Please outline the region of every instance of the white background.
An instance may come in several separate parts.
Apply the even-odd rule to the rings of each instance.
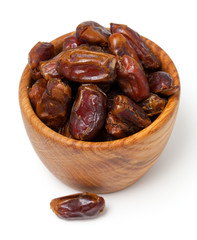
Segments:
[[[94,1],[82,0],[78,1],[60,0],[53,1],[37,0],[31,1],[13,0],[11,1],[1,1],[0,6],[0,68],[1,72],[0,89],[0,159],[0,239],[5,240],[18,239],[22,240],[49,239],[124,239],[145,240],[182,239],[197,240],[197,235],[197,96],[197,30],[196,26],[197,20],[195,0],[179,1],[168,0],[162,1],[123,1]],[[39,159],[34,151],[26,134],[21,117],[18,100],[18,89],[20,77],[27,62],[27,55],[32,46],[39,41],[50,41],[61,35],[74,30],[79,23],[88,20],[94,20],[107,27],[110,22],[127,24],[132,28],[155,42],[167,52],[173,60],[180,75],[182,91],[179,111],[172,135],[161,157],[148,173],[136,183],[127,189],[115,193],[102,195],[106,201],[106,208],[103,214],[94,220],[76,221],[65,221],[58,218],[51,211],[49,205],[51,199],[64,195],[76,193],[76,191],[63,184],[48,171]]]

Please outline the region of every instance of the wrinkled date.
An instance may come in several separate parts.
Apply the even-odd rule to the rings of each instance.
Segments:
[[[167,102],[167,100],[158,96],[157,94],[151,93],[150,96],[139,104],[145,112],[149,118],[150,117],[151,117],[159,115],[164,109]]]
[[[149,87],[147,79],[143,70],[139,64],[136,60],[126,55],[123,56],[123,57],[118,60],[118,67],[119,67],[117,72],[118,78],[118,82],[123,92],[129,97],[137,102],[138,102],[145,99],[149,96],[150,92],[149,91]]]
[[[76,35],[78,39],[82,42],[96,45],[107,46],[108,44],[108,39],[110,35],[111,34],[109,30],[97,23],[93,21],[86,21],[88,22],[84,22],[78,25],[76,29]]]
[[[71,112],[70,121],[70,132],[74,138],[81,140],[90,140],[94,138],[99,132],[104,124],[106,112],[106,105],[107,99],[106,94],[99,89],[96,85],[90,84],[85,84],[80,87],[79,88],[77,96],[74,104],[73,105]]]
[[[30,72],[33,79],[36,80],[42,77],[42,76],[40,72],[39,65],[41,61],[44,61],[49,59],[53,57],[55,53],[55,52],[53,44],[46,42],[38,42],[31,50],[29,53],[28,58],[28,63],[30,68]]]
[[[140,60],[142,60],[143,64],[144,64],[145,68],[156,69],[157,69],[160,67],[160,63],[158,59],[156,57],[149,49],[139,34],[130,28],[126,25],[118,24],[111,23],[110,28],[111,26],[111,32],[114,33],[120,33],[124,36],[126,37],[130,44],[135,50]]]
[[[164,95],[169,96],[177,92],[179,88],[176,86],[174,86],[172,78],[168,73],[162,71],[158,71],[151,74],[149,74],[149,76],[148,80],[151,91],[155,93]]]
[[[64,219],[68,219],[72,220],[77,219],[84,219],[93,218],[100,214],[104,209],[105,205],[105,202],[103,198],[95,194],[86,192],[84,193],[80,193],[62,197],[54,199],[51,201],[50,206],[54,213],[59,217]]]
[[[151,121],[147,116],[143,109],[132,101],[132,100],[127,97],[123,95],[117,95],[114,99],[113,107],[112,109],[109,113],[107,117],[106,124],[106,130],[115,137],[123,137],[129,134],[139,131],[139,130],[144,128],[151,124]]]
[[[62,52],[53,58],[47,61],[42,61],[40,64],[40,71],[43,77],[47,80],[52,80],[54,78],[58,78],[60,79],[64,77],[57,71],[56,67],[56,63],[59,58],[60,58],[63,53]]]
[[[108,133],[114,137],[114,138],[118,139],[123,138],[127,136],[136,132],[136,131],[133,125],[126,121],[123,121],[123,119],[120,119],[117,117],[111,112],[109,112],[106,118],[106,123],[105,127]]]
[[[71,89],[67,83],[65,83],[58,79],[53,79],[48,82],[46,91],[43,94],[41,101],[38,102],[36,108],[36,112],[38,116],[46,125],[55,129],[61,127],[65,122],[67,118],[70,107],[71,97]]]
[[[111,83],[115,80],[116,74],[115,68],[116,66],[116,60],[115,56],[110,54],[99,52],[90,51],[79,49],[71,49],[64,52],[61,57],[57,61],[57,68],[58,72],[71,81],[79,82],[84,83]]]
[[[130,99],[128,97],[121,95],[119,95],[114,98],[114,103],[112,111],[113,114],[119,118],[128,121],[139,128],[144,128],[150,125],[151,123],[150,119],[147,116],[141,107],[140,107]]]
[[[71,36],[66,37],[63,42],[63,50],[69,49],[71,48],[75,48],[81,45],[82,44],[80,40],[78,38],[77,39],[75,35],[71,35]]]
[[[128,41],[122,34],[118,33],[112,33],[108,40],[109,44],[109,48],[110,52],[111,53],[115,55],[124,56],[122,55],[127,55],[133,58],[139,63],[140,63],[139,59],[135,51],[131,45],[130,45]]]
[[[45,90],[46,90],[47,85],[47,81],[45,79],[41,78],[42,79],[37,80],[32,86],[29,90],[28,94],[31,102],[34,108],[35,109],[36,109],[37,103],[42,100],[41,99]]]

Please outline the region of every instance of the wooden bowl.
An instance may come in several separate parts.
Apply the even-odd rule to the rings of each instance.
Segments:
[[[31,79],[28,66],[26,66],[22,75],[19,88],[19,98],[22,116],[26,130],[33,147],[44,164],[56,177],[66,184],[76,189],[84,191],[90,191],[100,193],[109,193],[123,189],[137,181],[140,178],[150,169],[159,157],[163,150],[171,134],[178,110],[180,91],[177,94],[170,97],[164,110],[154,122],[146,128],[139,132],[131,136],[118,140],[107,142],[87,142],[71,139],[63,136],[55,132],[46,126],[37,116],[32,108],[28,95],[28,88]],[[160,60],[162,64],[162,70],[168,72],[172,77],[175,85],[180,86],[179,77],[175,65],[167,54],[157,45],[144,37],[145,42],[152,51]],[[69,33],[58,38],[52,41],[57,52],[61,52],[61,46],[64,38],[73,33]]]

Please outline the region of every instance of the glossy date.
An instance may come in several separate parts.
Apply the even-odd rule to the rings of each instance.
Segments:
[[[108,38],[110,35],[111,34],[109,30],[97,23],[93,21],[86,21],[88,22],[84,22],[78,25],[76,29],[76,36],[81,42],[86,43],[97,45],[106,46],[108,45]]]
[[[134,49],[129,43],[127,39],[120,33],[113,33],[109,38],[108,40],[110,53],[116,55],[118,55],[122,57],[123,55],[127,55],[133,58],[139,63],[140,63],[139,59]]]
[[[63,50],[69,49],[71,48],[75,48],[81,45],[82,44],[80,40],[74,35],[72,35],[67,37],[66,37],[63,42]]]
[[[139,104],[145,112],[149,118],[150,117],[151,117],[159,115],[164,109],[167,102],[167,100],[158,96],[157,94],[151,93],[150,96]]]
[[[179,89],[177,86],[174,86],[173,81],[171,75],[165,72],[161,71],[159,71],[149,74],[148,80],[151,91],[155,93],[164,95],[169,96],[176,93]]]
[[[49,60],[50,58],[54,57],[55,52],[54,47],[54,45],[50,43],[46,42],[38,42],[30,51],[28,57],[28,63],[30,68],[30,72],[33,79],[36,80],[40,78],[41,78],[40,69],[39,70],[39,65],[41,61]]]
[[[65,219],[73,220],[76,219],[84,219],[93,218],[100,214],[104,209],[105,205],[105,202],[103,198],[95,194],[91,193],[83,192],[85,193],[79,193],[62,197],[54,199],[51,201],[50,206],[54,213],[59,217]]]
[[[114,82],[116,75],[116,60],[115,56],[110,54],[99,52],[90,51],[81,49],[71,49],[64,52],[61,57],[57,61],[57,71],[65,77],[71,81],[83,83],[110,83]]]
[[[71,98],[71,89],[69,85],[67,83],[63,82],[59,79],[53,79],[48,82],[47,87],[47,88],[43,94],[41,100],[37,104],[36,108],[36,112],[38,116],[46,125],[55,129],[59,128],[60,127],[66,122],[70,108]]]
[[[135,50],[140,60],[142,60],[143,63],[145,68],[154,69],[158,69],[160,66],[160,62],[157,58],[150,50],[145,43],[139,34],[130,28],[126,25],[121,24],[117,24],[111,23],[110,26],[111,32],[114,33],[120,33],[128,40],[130,44]]]
[[[150,94],[148,82],[144,72],[140,65],[136,60],[131,57],[124,55],[123,57],[118,60],[118,69],[117,73],[118,77],[118,82],[123,92],[129,97],[135,101],[138,102],[147,98]]]
[[[99,132],[103,126],[104,124],[106,112],[106,103],[107,99],[106,94],[95,85],[93,84],[84,84],[79,87],[77,95],[71,111],[70,122],[70,132],[75,139],[84,140],[90,140],[94,138]]]
[[[41,78],[42,79],[37,80],[32,86],[29,90],[28,93],[30,100],[35,110],[36,107],[38,102],[41,101],[42,96],[46,89],[47,85],[47,81],[45,79]]]
[[[57,71],[56,67],[56,63],[58,59],[59,59],[62,54],[62,52],[53,58],[47,61],[43,61],[41,62],[39,67],[40,69],[40,71],[43,77],[48,81],[48,80],[52,80],[54,78],[58,78],[60,79],[64,77]]]
[[[150,125],[151,121],[146,114],[142,108],[136,104],[130,99],[127,97],[123,95],[117,95],[114,99],[113,107],[111,111],[108,113],[105,127],[109,134],[111,134],[115,137],[117,138],[121,138],[127,136],[132,133],[136,132]]]
[[[133,125],[128,123],[129,122],[122,120],[124,119],[120,119],[117,117],[111,112],[109,112],[106,118],[106,123],[105,127],[107,131],[107,133],[111,135],[115,138],[118,139],[123,138],[131,134],[135,133],[135,130]]]

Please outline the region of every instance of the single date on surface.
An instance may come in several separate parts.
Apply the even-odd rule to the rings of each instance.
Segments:
[[[84,219],[93,218],[100,214],[104,209],[105,205],[105,202],[103,198],[95,194],[91,193],[83,192],[85,193],[79,193],[62,197],[58,198],[52,200],[50,204],[51,208],[55,214],[61,218],[73,220],[74,219]]]

